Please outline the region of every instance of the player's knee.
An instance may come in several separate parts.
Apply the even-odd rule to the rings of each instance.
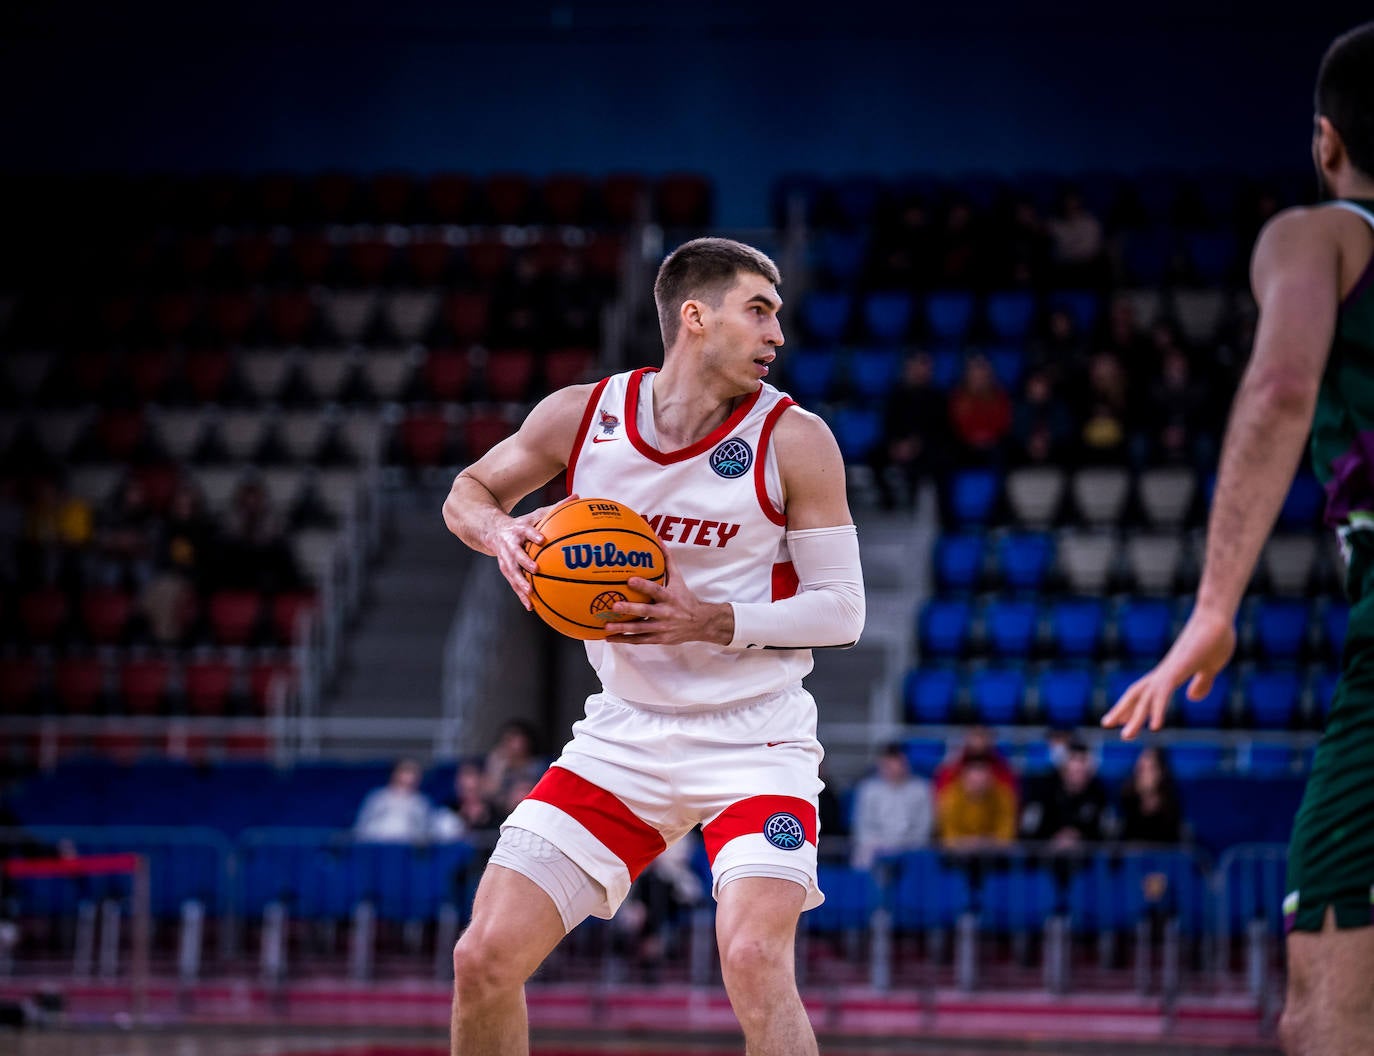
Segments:
[[[454,949],[453,958],[455,998],[461,1003],[480,1005],[509,992],[513,988],[517,988],[524,983],[500,948],[469,933],[459,940]]]
[[[780,979],[789,981],[792,977],[786,966],[790,963],[785,945],[774,936],[745,933],[733,935],[721,948],[721,967],[725,982],[734,992],[771,991]]]

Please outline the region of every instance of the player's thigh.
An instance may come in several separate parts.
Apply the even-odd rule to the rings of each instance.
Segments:
[[[1320,932],[1293,931],[1287,939],[1289,985],[1289,1001],[1300,1007],[1292,1009],[1304,1019],[1352,1021],[1366,1024],[1374,1035],[1374,926],[1344,929],[1335,927],[1333,915],[1329,913],[1326,927]]]
[[[732,970],[750,972],[780,969],[790,978],[797,924],[809,890],[797,882],[772,877],[746,876],[727,883],[719,889],[716,928],[723,966],[728,975]]]
[[[478,965],[505,978],[524,980],[535,971],[566,934],[561,915],[550,896],[529,878],[514,870],[491,863],[484,872],[474,900],[471,922],[459,940],[455,952],[455,967]]]

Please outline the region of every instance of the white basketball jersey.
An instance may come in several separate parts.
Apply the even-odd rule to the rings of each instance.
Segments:
[[[712,602],[770,602],[796,594],[798,582],[787,553],[781,479],[769,438],[777,421],[794,401],[768,384],[744,399],[716,430],[687,448],[665,453],[657,448],[652,406],[653,367],[604,378],[591,395],[568,462],[568,491],[584,498],[605,497],[626,504],[649,520],[668,551],[674,571],[700,599]],[[606,690],[624,700],[653,708],[694,709],[713,708],[782,690],[799,682],[812,668],[811,650],[739,650],[700,641],[671,646],[641,646],[587,641],[588,657]]]

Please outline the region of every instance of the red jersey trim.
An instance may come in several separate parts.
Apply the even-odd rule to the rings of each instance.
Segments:
[[[771,600],[775,602],[795,596],[799,592],[800,582],[793,561],[775,563],[772,567],[771,586]]]
[[[795,401],[785,396],[769,411],[762,425],[758,443],[758,451],[754,469],[755,488],[760,508],[772,523],[785,527],[786,523],[785,511],[779,511],[773,505],[767,493],[766,480],[766,470],[767,454],[772,432],[778,420],[787,409],[795,405]]]
[[[633,881],[648,864],[666,849],[666,843],[658,831],[638,817],[622,802],[609,792],[566,769],[556,765],[550,767],[526,798],[548,803],[570,816],[624,863]]]
[[[806,842],[817,844],[817,811],[809,801],[794,797],[778,795],[765,795],[752,797],[735,802],[703,828],[703,839],[709,862],[713,865],[720,850],[733,839],[755,833],[762,834],[767,820],[776,813],[787,813],[796,817],[803,826]]]
[[[727,419],[707,436],[684,448],[671,452],[661,452],[649,444],[637,430],[637,412],[641,380],[648,374],[658,372],[659,368],[647,367],[634,371],[629,380],[626,398],[626,431],[631,443],[641,454],[660,465],[674,464],[702,454],[729,437],[754,407],[763,391],[762,386],[739,404]]]
[[[593,414],[610,379],[604,377],[596,385],[591,393],[578,429],[567,464],[565,479],[565,487],[569,495],[575,494],[574,487],[574,471],[591,425]]]

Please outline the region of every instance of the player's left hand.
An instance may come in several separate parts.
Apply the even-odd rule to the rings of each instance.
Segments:
[[[614,612],[638,618],[607,624],[607,641],[626,644],[670,645],[693,641],[708,641],[727,646],[735,634],[733,610],[729,604],[705,602],[695,596],[676,572],[665,551],[667,574],[664,584],[654,583],[640,577],[632,577],[626,582],[628,587],[649,597],[650,603],[618,602],[613,606]]]

